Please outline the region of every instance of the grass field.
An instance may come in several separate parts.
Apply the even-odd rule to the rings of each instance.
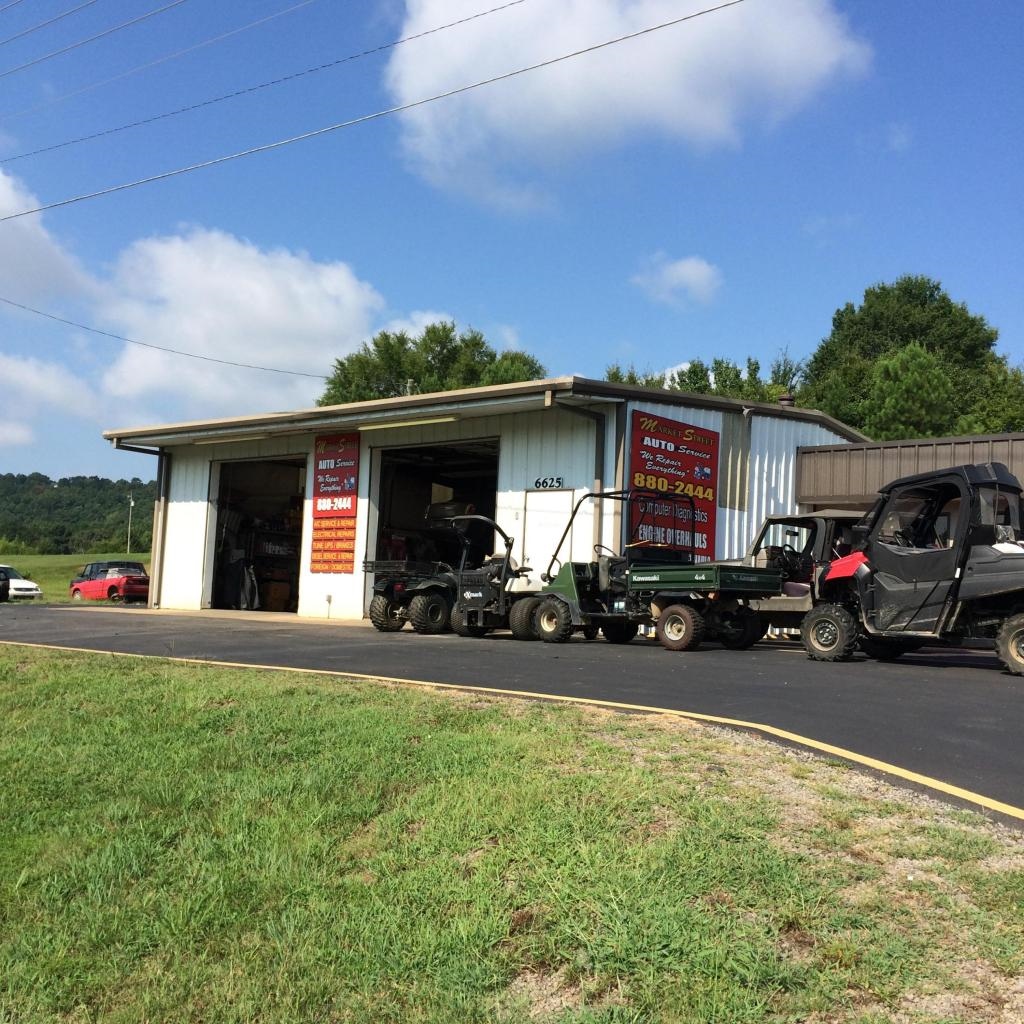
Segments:
[[[0,644],[0,1021],[9,1022],[507,1022],[800,1022],[827,1024],[1018,1022],[1024,1018],[1024,836],[851,770],[757,740],[675,720],[269,672],[187,667],[161,661],[45,652]]]
[[[141,562],[149,568],[149,550],[142,553],[127,556],[122,553],[104,553],[84,555],[20,555],[0,556],[0,563],[11,564],[24,576],[38,583],[43,592],[45,603],[70,603],[69,581],[88,562],[113,560],[123,558]]]

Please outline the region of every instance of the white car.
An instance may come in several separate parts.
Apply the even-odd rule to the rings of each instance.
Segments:
[[[12,566],[0,564],[0,570],[6,573],[9,579],[9,600],[29,600],[42,598],[43,594],[38,584],[21,576]]]

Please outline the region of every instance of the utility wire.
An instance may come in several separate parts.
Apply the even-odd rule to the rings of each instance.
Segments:
[[[613,38],[575,51],[448,91],[307,132],[281,140],[110,187],[90,193],[83,194],[0,217],[0,223],[108,195],[229,162],[238,159],[275,150],[286,146],[406,111],[544,68],[630,40],[637,38],[743,3],[745,0],[729,0],[719,5]]]
[[[84,9],[95,4],[98,0],[88,0],[76,7],[50,18],[46,21],[42,22],[0,41],[0,45],[4,45],[8,43],[24,37],[59,21]]]
[[[10,0],[12,1],[0,8],[0,14],[20,4],[24,0]]]
[[[138,72],[148,69],[224,40],[252,28],[257,27],[284,15],[291,13],[312,3],[317,0],[301,0],[301,2],[252,22],[135,67],[108,78],[38,103],[30,107],[0,115],[0,121],[34,112],[120,80]]]
[[[153,123],[157,121],[193,111],[289,82],[311,74],[318,73],[398,46],[522,4],[527,0],[509,0],[503,4],[485,11],[350,55],[331,62],[290,74],[276,79],[123,125],[44,147],[28,152],[0,159],[0,165],[27,158]]]
[[[128,21],[107,29],[91,37],[81,40],[10,69],[0,72],[0,79],[35,66],[52,58],[74,50],[126,28],[132,26],[183,4],[187,0],[172,0],[172,2],[160,8],[153,10]]]
[[[231,361],[156,345],[129,338],[95,328],[51,314],[0,296],[0,302],[12,307],[79,329],[118,341],[166,353],[229,366],[323,380],[328,379],[324,375],[301,372]]]

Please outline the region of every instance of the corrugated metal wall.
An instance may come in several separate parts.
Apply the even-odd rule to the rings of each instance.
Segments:
[[[1024,434],[1005,434],[983,437],[966,437],[805,448],[797,456],[797,500],[803,505],[817,508],[839,505],[865,506],[871,503],[880,487],[900,477],[958,465],[992,462],[1004,462],[1018,478],[1024,477]]]

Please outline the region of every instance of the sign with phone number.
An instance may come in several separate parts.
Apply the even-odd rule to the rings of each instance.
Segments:
[[[635,411],[632,417],[632,435],[629,480],[633,488],[656,492],[671,498],[690,500],[659,502],[653,499],[633,504],[631,511],[631,536],[642,543],[679,549],[692,550],[696,561],[707,561],[715,558],[719,432],[666,418],[658,414]]]

